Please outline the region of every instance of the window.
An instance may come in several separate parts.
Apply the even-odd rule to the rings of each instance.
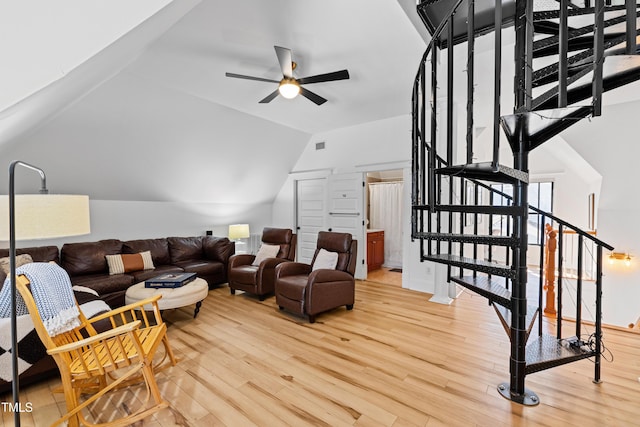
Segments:
[[[535,182],[528,185],[528,204],[545,212],[549,213],[553,213],[553,182]],[[542,215],[529,210],[527,231],[528,235],[528,244],[535,245],[539,245],[542,231]],[[513,190],[512,185],[508,184],[495,184],[491,187],[505,195],[493,194],[492,199],[493,206],[506,206],[512,204]],[[512,224],[509,216],[495,216],[492,226],[494,235],[510,235],[512,231]],[[545,218],[545,223],[551,223],[550,218]]]

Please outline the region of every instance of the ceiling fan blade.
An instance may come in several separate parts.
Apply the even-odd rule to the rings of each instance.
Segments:
[[[283,76],[287,78],[293,78],[292,69],[292,55],[290,49],[277,46],[274,46],[276,53],[282,72]]]
[[[299,84],[307,84],[324,82],[331,81],[349,79],[349,73],[347,69],[334,72],[317,75],[298,79]]]
[[[278,89],[276,89],[276,90],[260,101],[258,102],[261,103],[268,103],[270,102],[277,97],[279,93]]]
[[[313,102],[317,105],[321,105],[327,101],[328,100],[324,98],[302,87],[300,89],[300,94]]]
[[[266,82],[279,83],[279,81],[277,80],[268,79],[264,78],[249,76],[232,73],[225,73],[225,76],[235,78],[245,79],[250,80],[261,81]]]

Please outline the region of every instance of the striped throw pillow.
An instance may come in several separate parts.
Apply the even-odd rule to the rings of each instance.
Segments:
[[[137,271],[153,269],[155,268],[153,262],[150,251],[147,251],[136,254],[105,255],[109,269],[109,274],[111,275],[127,273]]]

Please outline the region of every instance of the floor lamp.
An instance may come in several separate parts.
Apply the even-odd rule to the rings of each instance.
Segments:
[[[16,240],[22,240],[45,239],[86,234],[90,233],[89,203],[88,196],[74,195],[49,195],[46,186],[46,177],[44,171],[32,165],[19,161],[13,161],[9,168],[9,196],[0,196],[0,240],[9,242],[11,301],[12,378],[14,421],[16,427],[20,427],[20,413],[17,332],[16,297]],[[18,165],[22,167],[38,172],[41,178],[41,186],[39,194],[15,195],[15,169]]]

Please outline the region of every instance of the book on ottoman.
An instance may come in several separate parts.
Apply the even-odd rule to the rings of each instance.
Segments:
[[[196,278],[196,273],[166,273],[161,275],[145,281],[145,288],[177,288],[182,286],[192,281]]]

